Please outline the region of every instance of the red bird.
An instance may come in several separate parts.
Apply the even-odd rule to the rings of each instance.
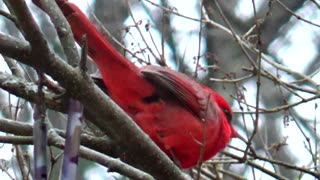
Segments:
[[[65,0],[56,0],[58,4],[71,26],[76,41],[81,44],[82,35],[87,35],[88,51],[90,56],[98,66],[109,95],[140,127],[176,164],[185,169],[197,165],[202,152],[204,161],[209,159],[226,146],[230,139],[237,136],[237,134],[231,124],[232,114],[231,108],[225,100],[216,92],[203,85],[200,84],[183,74],[172,70],[166,67],[162,67],[149,65],[139,68],[119,54],[103,37],[80,9],[75,5]],[[37,0],[33,1],[38,4]]]

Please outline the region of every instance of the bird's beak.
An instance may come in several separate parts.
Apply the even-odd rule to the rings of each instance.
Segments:
[[[231,127],[230,125],[231,129],[231,138],[235,138],[239,137],[238,133],[237,132],[232,125]]]

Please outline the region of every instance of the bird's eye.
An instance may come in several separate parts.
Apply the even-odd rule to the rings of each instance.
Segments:
[[[232,115],[230,111],[226,109],[222,110],[224,111],[224,115],[225,114],[228,121],[230,124],[232,121]]]

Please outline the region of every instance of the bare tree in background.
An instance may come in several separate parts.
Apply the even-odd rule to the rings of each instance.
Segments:
[[[133,178],[142,177],[150,177],[146,173],[157,179],[165,179],[171,177],[186,178],[180,174],[185,173],[195,179],[252,179],[269,178],[280,179],[319,178],[319,138],[317,117],[310,119],[304,117],[302,112],[298,112],[296,108],[306,103],[313,103],[315,108],[307,111],[316,113],[318,109],[315,100],[319,98],[319,85],[316,79],[319,71],[319,33],[320,23],[306,18],[319,16],[320,3],[316,1],[288,0],[252,1],[248,9],[254,15],[244,18],[239,15],[238,5],[244,1],[232,0],[206,0],[197,2],[195,6],[198,16],[194,17],[179,11],[185,5],[173,6],[171,1],[165,0],[155,3],[149,0],[135,1],[110,1],[96,0],[88,10],[88,15],[108,40],[112,41],[117,50],[137,64],[149,62],[160,65],[173,64],[173,68],[192,76],[222,94],[233,106],[234,111],[233,123],[242,138],[232,141],[224,151],[200,167],[196,167],[185,172],[180,172],[164,174],[164,167],[156,167],[139,153],[133,152],[134,157],[127,157],[131,150],[138,150],[134,145],[123,145],[127,143],[121,134],[110,137],[100,122],[101,117],[90,109],[86,109],[85,114],[89,124],[84,127],[81,138],[82,146],[104,154],[104,157],[87,151],[81,151],[80,156],[87,160],[80,165],[79,177],[84,177],[85,170],[92,167],[93,161],[123,175]],[[66,102],[70,97],[75,97],[84,101],[90,107],[90,103],[77,87],[78,83],[70,84],[67,74],[46,68],[43,57],[57,58],[52,55],[42,56],[35,51],[33,42],[28,42],[23,38],[28,36],[23,24],[16,19],[20,14],[11,14],[2,10],[3,31],[0,35],[0,52],[4,59],[2,60],[9,68],[11,74],[0,72],[0,107],[1,111],[0,126],[0,143],[13,144],[12,161],[7,161],[0,155],[0,168],[10,179],[31,179],[32,155],[27,148],[32,142],[32,127],[29,123],[33,112],[32,104],[45,103],[48,109],[47,116],[53,126],[52,130],[58,133],[59,137],[64,137]],[[288,35],[299,23],[312,30],[313,42],[316,53],[303,70],[298,72],[287,67],[278,51],[297,42],[290,40]],[[53,52],[65,61],[66,57],[57,38],[56,30],[51,24],[50,19],[31,4],[30,9],[40,22],[42,31]],[[56,180],[60,167],[59,163],[62,145],[54,141],[49,139],[50,151],[50,177]],[[288,148],[287,139],[296,137],[286,137],[283,130],[297,127],[305,149],[305,154],[297,154],[293,148]],[[53,82],[49,77],[45,92],[46,100],[43,102],[38,99],[35,88],[37,81],[35,69],[40,69],[59,83]],[[116,166],[113,160],[104,161],[108,157],[120,157],[124,162],[141,170],[129,172]],[[184,21],[196,22],[199,26],[181,31],[173,21],[178,17]],[[180,38],[195,35],[199,38],[198,44],[181,44]],[[201,49],[192,56],[187,53],[191,49]],[[88,62],[89,72],[94,74],[95,68]],[[138,12],[144,12],[145,18],[136,18]],[[123,24],[126,19],[135,19],[132,24]],[[146,43],[137,30],[150,40]],[[300,159],[309,159],[309,163],[301,164]],[[153,40],[160,36],[160,42]],[[118,129],[116,125],[109,128]],[[108,31],[103,28],[102,23]]]

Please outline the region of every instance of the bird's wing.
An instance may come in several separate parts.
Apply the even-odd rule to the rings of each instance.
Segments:
[[[201,116],[203,116],[207,110],[210,97],[210,93],[201,85],[195,81],[184,74],[175,71],[165,67],[155,66],[146,66],[141,69],[141,72],[145,78],[149,80],[157,87],[158,91],[164,91],[169,93],[173,95],[173,97],[178,99],[183,105],[201,118],[205,118]]]

